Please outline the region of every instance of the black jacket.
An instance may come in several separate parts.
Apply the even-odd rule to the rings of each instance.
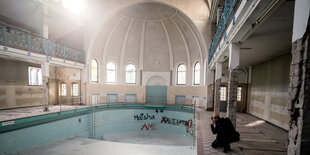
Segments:
[[[218,141],[220,143],[230,143],[235,142],[240,140],[239,136],[240,136],[238,132],[236,132],[234,127],[231,122],[229,118],[218,118],[218,120],[214,122],[216,123],[210,125],[213,134],[217,134],[216,141]]]

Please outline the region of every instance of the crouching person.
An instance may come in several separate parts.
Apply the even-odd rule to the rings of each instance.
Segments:
[[[221,147],[225,148],[224,149],[225,154],[230,148],[230,143],[236,142],[240,140],[240,134],[236,131],[229,118],[220,118],[219,115],[215,115],[214,117],[211,117],[212,121],[211,126],[210,124],[211,128],[213,134],[217,134],[216,139],[217,140],[213,141],[212,146],[214,148]]]

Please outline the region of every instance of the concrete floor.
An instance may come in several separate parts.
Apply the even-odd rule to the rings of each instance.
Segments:
[[[287,154],[286,143],[288,132],[286,131],[248,114],[238,113],[237,118],[237,126],[236,130],[240,133],[240,141],[231,145],[232,150],[227,154],[234,154],[257,155],[262,155],[260,154],[269,155],[281,155]],[[210,129],[210,125],[211,121],[210,118],[214,112],[207,112],[201,109],[197,109],[196,119],[197,121],[197,152],[199,155],[208,154],[224,154],[222,149],[214,149],[210,146],[215,137],[212,133]],[[220,116],[226,116],[223,112]]]

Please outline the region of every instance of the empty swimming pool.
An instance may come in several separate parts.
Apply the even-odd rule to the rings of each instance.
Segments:
[[[93,150],[91,154],[110,153],[129,153],[131,149],[136,150],[131,154],[143,153],[147,152],[160,153],[158,150],[174,153],[180,152],[190,154],[196,154],[195,139],[195,124],[194,111],[191,107],[153,105],[139,104],[115,104],[113,105],[104,105],[73,110],[31,117],[3,122],[1,122],[0,133],[0,154],[10,153],[23,154],[67,154],[78,153],[83,154],[83,151]],[[127,152],[123,152],[118,148],[126,148]]]

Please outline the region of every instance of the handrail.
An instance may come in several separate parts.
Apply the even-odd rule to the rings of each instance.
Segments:
[[[81,50],[76,49],[57,43],[56,43],[51,40],[42,37],[16,28],[2,23],[0,23],[0,45],[4,45],[4,50],[7,50],[7,47],[10,47],[24,50],[28,51],[28,55],[30,56],[32,52],[40,54],[46,55],[46,59],[51,60],[53,56],[54,57],[62,58],[64,61],[69,60],[78,62],[83,63],[85,63],[85,52]]]
[[[212,38],[212,41],[209,50],[208,60],[208,64],[210,64],[211,60],[212,60],[215,53],[215,51],[218,46],[221,39],[223,38],[225,39],[227,34],[223,32],[225,31],[228,24],[229,19],[231,19],[231,18],[234,13],[235,8],[238,0],[225,0],[223,12],[221,13],[221,17],[218,24],[216,28],[216,30]],[[233,22],[235,22],[233,16]]]

